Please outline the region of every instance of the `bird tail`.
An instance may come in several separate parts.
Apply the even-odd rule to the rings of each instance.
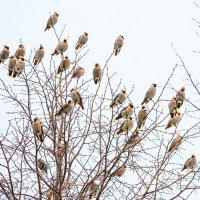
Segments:
[[[178,111],[182,105],[183,103],[183,101],[177,101],[177,105],[176,110]]]
[[[18,74],[15,70],[13,73],[13,79],[14,77],[15,79]]]
[[[117,48],[115,51],[115,55],[116,57],[118,53],[119,53]]]
[[[171,112],[170,114],[172,120],[173,118],[175,114],[175,113]]]
[[[121,132],[122,134],[123,130],[121,129],[117,130],[115,133],[116,135],[120,135]]]
[[[9,70],[8,76],[11,77],[12,77],[12,75],[13,71]]]
[[[45,31],[50,29],[49,25],[48,27],[47,25],[44,31],[45,33]]]
[[[38,61],[36,59],[34,62],[35,67],[36,66]]]
[[[61,116],[61,112],[58,112],[54,115],[57,116]]]
[[[60,74],[61,73],[60,66],[57,71],[57,74]]]
[[[83,111],[84,109],[84,107],[82,103],[80,105],[82,109]]]
[[[121,119],[122,117],[123,116],[119,115],[113,119],[115,119],[115,121]]]
[[[58,55],[58,52],[55,50],[51,55],[51,56]]]
[[[77,50],[81,47],[80,44],[77,44],[75,48],[75,50]]]

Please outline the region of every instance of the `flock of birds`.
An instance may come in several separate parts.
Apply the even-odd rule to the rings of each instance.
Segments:
[[[10,53],[9,48],[6,44],[0,54],[0,63],[4,63],[4,61],[10,58],[8,64],[8,75],[14,77],[14,78],[20,75],[23,71],[25,67],[25,48],[23,44],[20,44],[14,55],[9,57]],[[135,144],[140,141],[139,131],[144,124],[147,118],[148,113],[147,109],[145,105],[151,100],[153,99],[156,93],[156,85],[157,84],[153,83],[146,92],[144,99],[141,104],[142,106],[138,113],[137,118],[137,128],[134,134],[130,138],[127,143],[129,145]],[[181,119],[181,115],[179,110],[183,103],[185,99],[185,87],[183,87],[177,92],[176,97],[174,97],[170,100],[168,106],[170,117],[168,123],[164,129],[167,129],[173,126],[177,126]],[[120,112],[115,118],[115,120],[124,119],[124,120],[120,127],[116,132],[117,135],[122,134],[121,133],[130,131],[133,127],[133,121],[132,116],[134,108],[133,104],[129,102],[128,106],[123,108]],[[72,112],[73,109],[76,104],[80,105],[81,108],[84,109],[82,98],[80,94],[75,87],[71,91],[71,96],[72,100],[70,100],[59,109],[55,116],[68,115]],[[69,68],[72,63],[68,57],[62,55],[68,49],[68,41],[65,39],[57,45],[52,55],[52,56],[60,54],[63,56],[57,71],[57,75],[65,71]],[[42,142],[44,141],[43,127],[41,122],[39,118],[35,116],[33,123],[32,122],[33,131],[37,138]],[[121,90],[117,96],[113,100],[110,105],[111,108],[118,105],[123,103],[126,98],[126,90]],[[96,63],[93,72],[93,79],[95,84],[99,83],[102,77],[103,71],[98,63]],[[43,58],[45,53],[44,48],[41,44],[39,48],[35,53],[33,61],[34,66],[39,64]],[[120,34],[114,42],[114,48],[113,53],[117,56],[122,48],[123,44],[124,37]],[[48,30],[53,27],[57,24],[59,14],[55,12],[48,19],[46,27],[44,31]],[[81,48],[88,42],[88,33],[84,32],[79,38],[75,46],[75,51]],[[171,152],[176,149],[181,142],[183,136],[177,135],[175,139],[172,142],[167,152]],[[192,169],[196,164],[196,158],[194,154],[185,163],[182,170],[187,169]],[[79,78],[84,75],[84,68],[81,67],[77,67],[72,74],[72,78]],[[127,165],[123,165],[114,172],[111,176],[120,176],[124,174]],[[43,171],[47,173],[48,165],[40,158],[38,161],[38,167]]]

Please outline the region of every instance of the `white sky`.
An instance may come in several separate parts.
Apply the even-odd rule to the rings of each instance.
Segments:
[[[159,86],[163,86],[170,74],[173,67],[178,60],[171,47],[172,42],[184,60],[190,71],[194,74],[196,78],[200,77],[199,63],[200,59],[199,54],[193,52],[193,50],[199,50],[200,41],[195,32],[199,30],[192,18],[200,19],[200,10],[193,3],[193,1],[183,0],[169,0],[165,1],[157,0],[123,0],[103,0],[99,1],[91,0],[78,0],[68,1],[58,0],[54,1],[44,0],[36,0],[32,1],[22,0],[13,1],[9,0],[5,1],[1,0],[1,10],[0,14],[1,18],[0,41],[0,50],[4,44],[9,46],[13,55],[18,46],[20,37],[27,50],[26,57],[30,55],[31,49],[38,48],[39,44],[43,44],[46,51],[44,62],[49,63],[50,55],[56,46],[57,42],[52,30],[45,32],[44,31],[49,14],[55,11],[60,14],[58,22],[55,27],[59,33],[66,23],[66,28],[62,38],[69,38],[69,48],[66,53],[69,57],[74,55],[74,46],[79,36],[85,31],[89,33],[88,47],[90,50],[86,58],[81,61],[81,65],[86,69],[86,75],[91,76],[94,63],[98,62],[103,65],[112,51],[114,41],[120,33],[125,37],[123,49],[118,56],[112,59],[108,67],[112,73],[117,72],[117,79],[123,78],[123,84],[127,87],[135,83],[135,89],[133,98],[133,102],[139,105],[146,90],[152,82],[156,82]],[[177,72],[171,82],[175,88],[179,89],[184,83],[185,74],[183,70],[177,68]],[[5,124],[0,130],[1,131],[6,129],[7,119],[10,117],[4,113],[8,109],[0,101],[1,113],[1,123]],[[1,67],[0,77],[7,82],[13,82],[14,80],[7,77],[7,71]],[[54,59],[59,64],[60,56]],[[171,98],[171,93],[165,98]],[[160,89],[158,87],[158,94]]]

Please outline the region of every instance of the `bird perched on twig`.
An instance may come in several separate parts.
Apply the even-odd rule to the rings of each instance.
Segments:
[[[121,134],[119,133],[127,132],[131,130],[133,126],[133,122],[132,117],[128,117],[122,124],[118,130],[116,132],[117,135]]]
[[[38,160],[38,165],[39,169],[47,174],[48,166],[40,157]]]
[[[139,111],[137,117],[138,118],[137,121],[137,128],[140,129],[144,124],[146,120],[148,112],[146,107],[143,105],[141,109]]]
[[[52,56],[60,54],[63,55],[63,54],[68,48],[68,44],[67,39],[64,39],[62,43],[61,41],[56,47],[53,53],[51,54]]]
[[[177,134],[176,138],[174,138],[168,150],[168,152],[172,152],[174,150],[180,145],[182,138],[182,136],[178,135]]]
[[[116,171],[111,174],[111,176],[116,176],[120,177],[125,173],[126,169],[126,165],[125,164],[123,165],[116,170]]]
[[[180,113],[178,112],[176,112],[176,115],[172,118],[170,118],[166,127],[164,128],[167,129],[171,127],[174,126],[178,127],[177,126],[181,120],[181,118],[182,118]]]
[[[25,48],[23,44],[20,44],[18,49],[16,50],[15,55],[17,59],[21,59],[20,58],[25,56],[25,51],[26,53]]]
[[[124,107],[120,112],[116,118],[115,116],[115,120],[119,120],[119,119],[123,118],[127,119],[126,118],[131,116],[133,113],[133,109],[134,107],[132,103],[129,103],[128,106]]]
[[[196,164],[197,160],[196,162],[196,158],[195,155],[192,155],[191,158],[188,159],[185,163],[181,171],[182,171],[186,169],[193,169]]]
[[[121,35],[119,35],[115,41],[114,44],[114,50],[115,56],[117,56],[121,50],[121,49],[123,45],[124,37]]]
[[[71,78],[75,78],[79,79],[80,77],[84,75],[85,71],[84,68],[83,68],[79,66],[78,68],[77,66],[77,70],[76,68],[73,73]]]
[[[64,114],[69,115],[67,114],[71,113],[72,110],[74,106],[74,104],[72,100],[70,100],[60,108],[60,110],[54,115],[56,116],[60,116]]]
[[[119,95],[118,93],[116,97],[115,97],[110,105],[110,109],[111,108],[117,105],[121,104],[125,101],[126,97],[125,93],[126,95],[126,91],[122,89],[119,93]]]
[[[136,130],[136,132],[134,132],[127,142],[127,147],[129,147],[138,143],[141,139],[140,134],[139,136],[139,131]]]
[[[8,75],[11,77],[12,76],[15,69],[16,63],[17,65],[17,60],[16,56],[11,56],[8,63]]]
[[[76,88],[72,88],[71,91],[71,97],[75,105],[77,104],[80,105],[83,110],[84,110],[84,108],[81,95],[80,94],[77,90]]]
[[[75,49],[78,50],[79,48],[83,48],[81,47],[86,44],[88,40],[88,33],[86,32],[84,32],[79,38],[75,46]]]
[[[0,63],[2,63],[7,59],[8,59],[10,53],[9,48],[8,46],[4,45],[4,47],[0,54]]]
[[[47,22],[47,23],[46,27],[44,31],[48,30],[53,27],[55,27],[53,26],[57,23],[59,14],[56,12],[54,12],[49,18]]]
[[[35,57],[34,55],[33,61],[35,66],[40,63],[44,56],[44,52],[45,54],[44,49],[43,44],[42,46],[41,43],[39,48],[35,53]]]
[[[43,126],[39,118],[37,117],[35,117],[33,122],[32,125],[34,135],[36,135],[36,136],[40,141],[41,142],[45,141],[44,140],[44,137]]]
[[[176,112],[176,105],[177,107],[176,102],[176,97],[173,97],[169,102],[168,107],[171,118],[173,118],[175,116]]]
[[[152,100],[156,93],[156,88],[157,84],[153,83],[146,92],[144,99],[141,104],[142,106],[145,102],[146,105],[150,100]]]
[[[69,58],[67,57],[69,56],[65,56],[61,61],[57,71],[57,74],[63,73],[62,72],[67,70],[67,68],[68,70],[71,64],[71,62]]]
[[[179,110],[183,103],[185,99],[185,87],[184,86],[177,92],[176,97],[177,110]]]
[[[25,61],[23,57],[19,57],[19,58],[15,67],[13,74],[13,78],[15,78],[15,77],[20,75],[24,69],[25,67]]]
[[[102,70],[99,64],[97,63],[96,63],[94,68],[93,71],[93,78],[96,85],[98,82],[100,82],[100,81],[102,77]]]

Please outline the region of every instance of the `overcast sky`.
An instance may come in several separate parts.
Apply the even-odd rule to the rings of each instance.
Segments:
[[[44,45],[46,52],[44,62],[48,63],[51,54],[57,44],[57,40],[52,30],[45,32],[44,31],[49,14],[55,11],[59,13],[59,20],[55,27],[58,33],[66,26],[62,39],[69,37],[69,48],[66,55],[74,56],[74,46],[79,36],[84,32],[89,32],[88,48],[90,49],[86,59],[81,60],[81,65],[85,67],[86,71],[86,75],[90,76],[94,63],[98,62],[103,65],[113,49],[113,42],[120,33],[125,37],[123,49],[118,56],[110,61],[109,68],[112,73],[117,72],[117,79],[123,78],[123,85],[127,86],[135,84],[134,96],[133,102],[139,105],[139,101],[143,98],[144,93],[151,83],[154,82],[159,86],[163,86],[175,65],[179,61],[171,48],[171,44],[173,44],[184,60],[190,71],[196,78],[200,77],[199,63],[200,59],[199,54],[192,52],[195,50],[199,51],[200,43],[199,37],[195,34],[198,29],[197,25],[191,18],[200,19],[200,10],[193,3],[193,1],[183,0],[169,0],[165,1],[157,0],[123,0],[95,0],[75,0],[71,1],[55,0],[33,0],[35,1],[21,0],[14,1],[9,0],[1,1],[1,10],[0,49],[5,45],[9,45],[12,55],[16,51],[21,37],[27,51],[26,55],[27,59],[32,49],[38,48],[40,44]],[[177,68],[177,72],[170,83],[178,89],[184,84],[185,72]],[[0,102],[2,123],[6,125],[1,127],[1,131],[6,129],[7,120],[9,116],[5,114],[7,109],[4,104]],[[7,77],[7,71],[1,67],[0,77],[11,84],[14,80]],[[59,65],[60,58],[56,57],[55,60]],[[170,93],[168,98],[172,98]]]

